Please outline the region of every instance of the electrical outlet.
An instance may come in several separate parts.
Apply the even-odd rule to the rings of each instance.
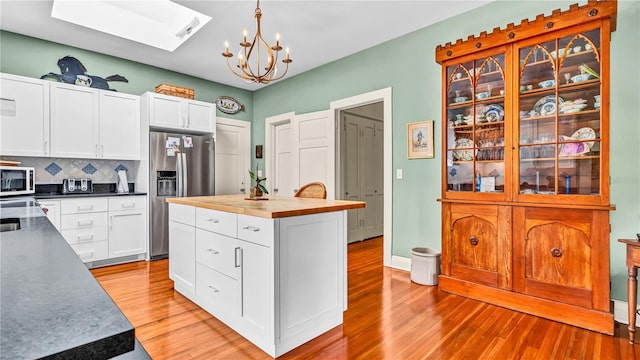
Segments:
[[[403,179],[403,169],[397,169],[396,172],[396,179],[400,180]]]
[[[258,170],[257,175],[258,177],[262,177],[263,175],[262,170]]]

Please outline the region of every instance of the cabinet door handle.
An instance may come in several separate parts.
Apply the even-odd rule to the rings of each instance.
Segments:
[[[49,141],[45,140],[43,146],[44,150],[44,154],[47,155],[48,153],[47,149],[48,147],[48,142]]]
[[[87,220],[78,220],[77,222],[77,226],[89,226],[93,224],[93,220],[91,219]]]
[[[256,232],[260,231],[260,228],[258,227],[250,226],[246,226],[242,228],[242,229],[251,231]]]
[[[563,250],[560,248],[555,247],[550,249],[550,252],[553,257],[561,257],[563,254]]]
[[[101,152],[100,157],[100,158],[104,158],[104,145],[100,145]]]
[[[208,288],[212,290],[214,293],[218,293],[219,291],[220,290],[210,285],[208,285]]]
[[[210,252],[214,254],[215,255],[219,254],[219,251],[218,251],[214,249],[210,248],[205,250],[208,252]]]
[[[93,234],[89,234],[87,235],[77,235],[77,241],[79,242],[83,242],[92,241],[94,237],[94,235]]]
[[[98,144],[95,144],[95,154],[96,158],[99,158]]]
[[[477,237],[473,236],[469,239],[471,245],[475,246],[477,245],[479,241]]]
[[[88,251],[90,252],[78,253],[78,255],[81,259],[85,259],[92,258],[94,254],[94,252],[92,251]]]
[[[121,206],[123,208],[135,208],[135,203],[133,202],[128,204],[122,203]]]
[[[216,224],[219,223],[219,220],[214,218],[210,218],[205,221],[216,223]]]
[[[234,264],[236,268],[240,267],[242,264],[242,250],[240,247],[236,247],[235,250],[235,264]]]

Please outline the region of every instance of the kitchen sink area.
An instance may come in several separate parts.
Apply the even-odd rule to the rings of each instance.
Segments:
[[[2,218],[4,219],[0,219],[0,232],[6,232],[20,230],[21,226],[20,225],[20,219],[18,218]]]

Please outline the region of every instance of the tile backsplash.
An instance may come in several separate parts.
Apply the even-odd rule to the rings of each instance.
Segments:
[[[31,157],[4,157],[3,155],[2,159],[12,161],[21,161],[20,166],[34,167],[36,184],[61,184],[63,179],[68,178],[90,178],[95,183],[117,183],[117,170],[126,170],[127,174],[127,178],[129,182],[136,182],[135,176],[138,170],[139,161],[90,159],[51,158]]]

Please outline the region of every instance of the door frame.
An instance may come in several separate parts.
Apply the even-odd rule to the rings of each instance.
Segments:
[[[342,99],[336,100],[330,103],[331,116],[333,117],[336,139],[335,163],[336,167],[335,178],[335,194],[341,194],[340,179],[341,174],[340,167],[340,132],[337,128],[340,122],[340,111],[382,101],[383,103],[383,126],[384,132],[383,147],[384,157],[383,172],[384,170],[383,181],[384,194],[383,201],[383,224],[383,265],[387,267],[392,267],[392,208],[393,200],[392,185],[393,181],[392,160],[392,87],[385,88]]]
[[[275,168],[275,159],[273,146],[275,143],[275,127],[281,125],[287,124],[287,123],[291,124],[295,116],[295,112],[288,112],[285,113],[265,118],[265,149],[264,153],[265,169],[265,176],[273,178],[272,175]],[[269,193],[273,194],[273,183],[267,179],[266,184]]]

